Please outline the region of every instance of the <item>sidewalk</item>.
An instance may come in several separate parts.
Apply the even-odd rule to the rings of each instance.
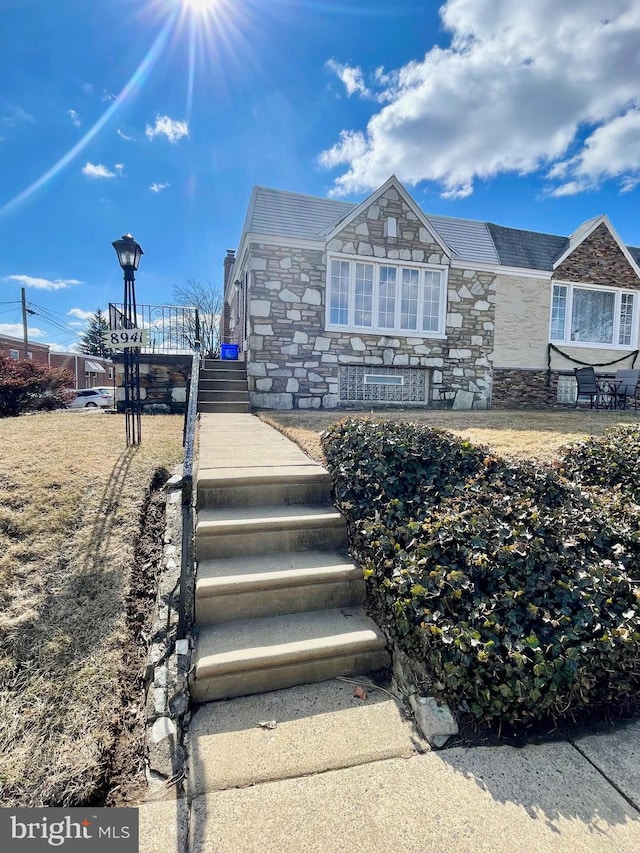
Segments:
[[[173,801],[141,805],[141,853],[285,853],[349,851],[356,853],[468,853],[605,853],[638,853],[640,849],[640,721],[570,742],[560,741],[521,748],[489,747],[430,750],[396,700],[381,690],[368,689],[365,701],[353,696],[354,684],[341,679],[206,704],[197,709],[190,726],[188,786],[190,796],[188,849],[180,845],[184,835],[178,826],[179,804]],[[199,470],[314,465],[295,445],[251,415],[201,415]]]

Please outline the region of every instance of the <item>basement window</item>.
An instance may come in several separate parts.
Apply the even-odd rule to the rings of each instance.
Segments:
[[[429,397],[429,370],[422,368],[383,367],[384,372],[374,372],[371,367],[356,365],[344,365],[339,368],[339,397],[341,402],[353,402],[426,405]]]

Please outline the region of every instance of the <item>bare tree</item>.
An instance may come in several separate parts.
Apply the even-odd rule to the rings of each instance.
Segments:
[[[223,307],[224,295],[221,287],[191,279],[184,284],[173,286],[172,297],[175,304],[194,307],[198,309],[199,323],[199,333],[203,355],[213,357],[218,353],[220,341],[220,320]],[[185,330],[185,337],[192,345],[196,337],[195,320],[189,320],[193,327]]]

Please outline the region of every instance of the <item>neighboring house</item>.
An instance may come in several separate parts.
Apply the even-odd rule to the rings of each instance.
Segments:
[[[74,378],[73,387],[77,389],[82,389],[100,386],[114,386],[115,368],[112,361],[98,356],[72,352],[57,352],[51,351],[50,356],[51,367],[62,368],[70,371]]]
[[[24,345],[24,339],[6,335],[0,335],[0,352],[12,359],[19,360],[25,358]],[[49,346],[28,341],[27,348],[27,358],[41,364],[49,364]]]
[[[483,222],[426,215],[394,176],[359,205],[259,187],[253,190],[237,256],[229,249],[225,261],[225,300],[222,341],[237,344],[248,369],[252,405],[265,408],[333,408],[337,406],[391,404],[468,408],[554,405],[574,399],[573,367],[579,364],[608,365],[608,370],[632,367],[637,355],[640,308],[640,249],[625,246],[605,215],[583,223],[569,238],[514,229]]]
[[[68,370],[73,376],[71,387],[81,389],[114,384],[115,369],[112,361],[101,357],[72,352],[59,352],[51,350],[50,345],[28,341],[27,356],[29,360],[56,368],[62,368]],[[24,343],[23,339],[5,335],[0,335],[0,351],[11,358],[19,360],[24,358]]]

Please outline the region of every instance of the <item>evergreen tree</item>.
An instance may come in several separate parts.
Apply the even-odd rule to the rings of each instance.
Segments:
[[[112,355],[112,351],[104,341],[102,336],[104,332],[109,331],[109,322],[100,308],[89,319],[87,327],[80,337],[80,351],[83,353],[108,358]]]

